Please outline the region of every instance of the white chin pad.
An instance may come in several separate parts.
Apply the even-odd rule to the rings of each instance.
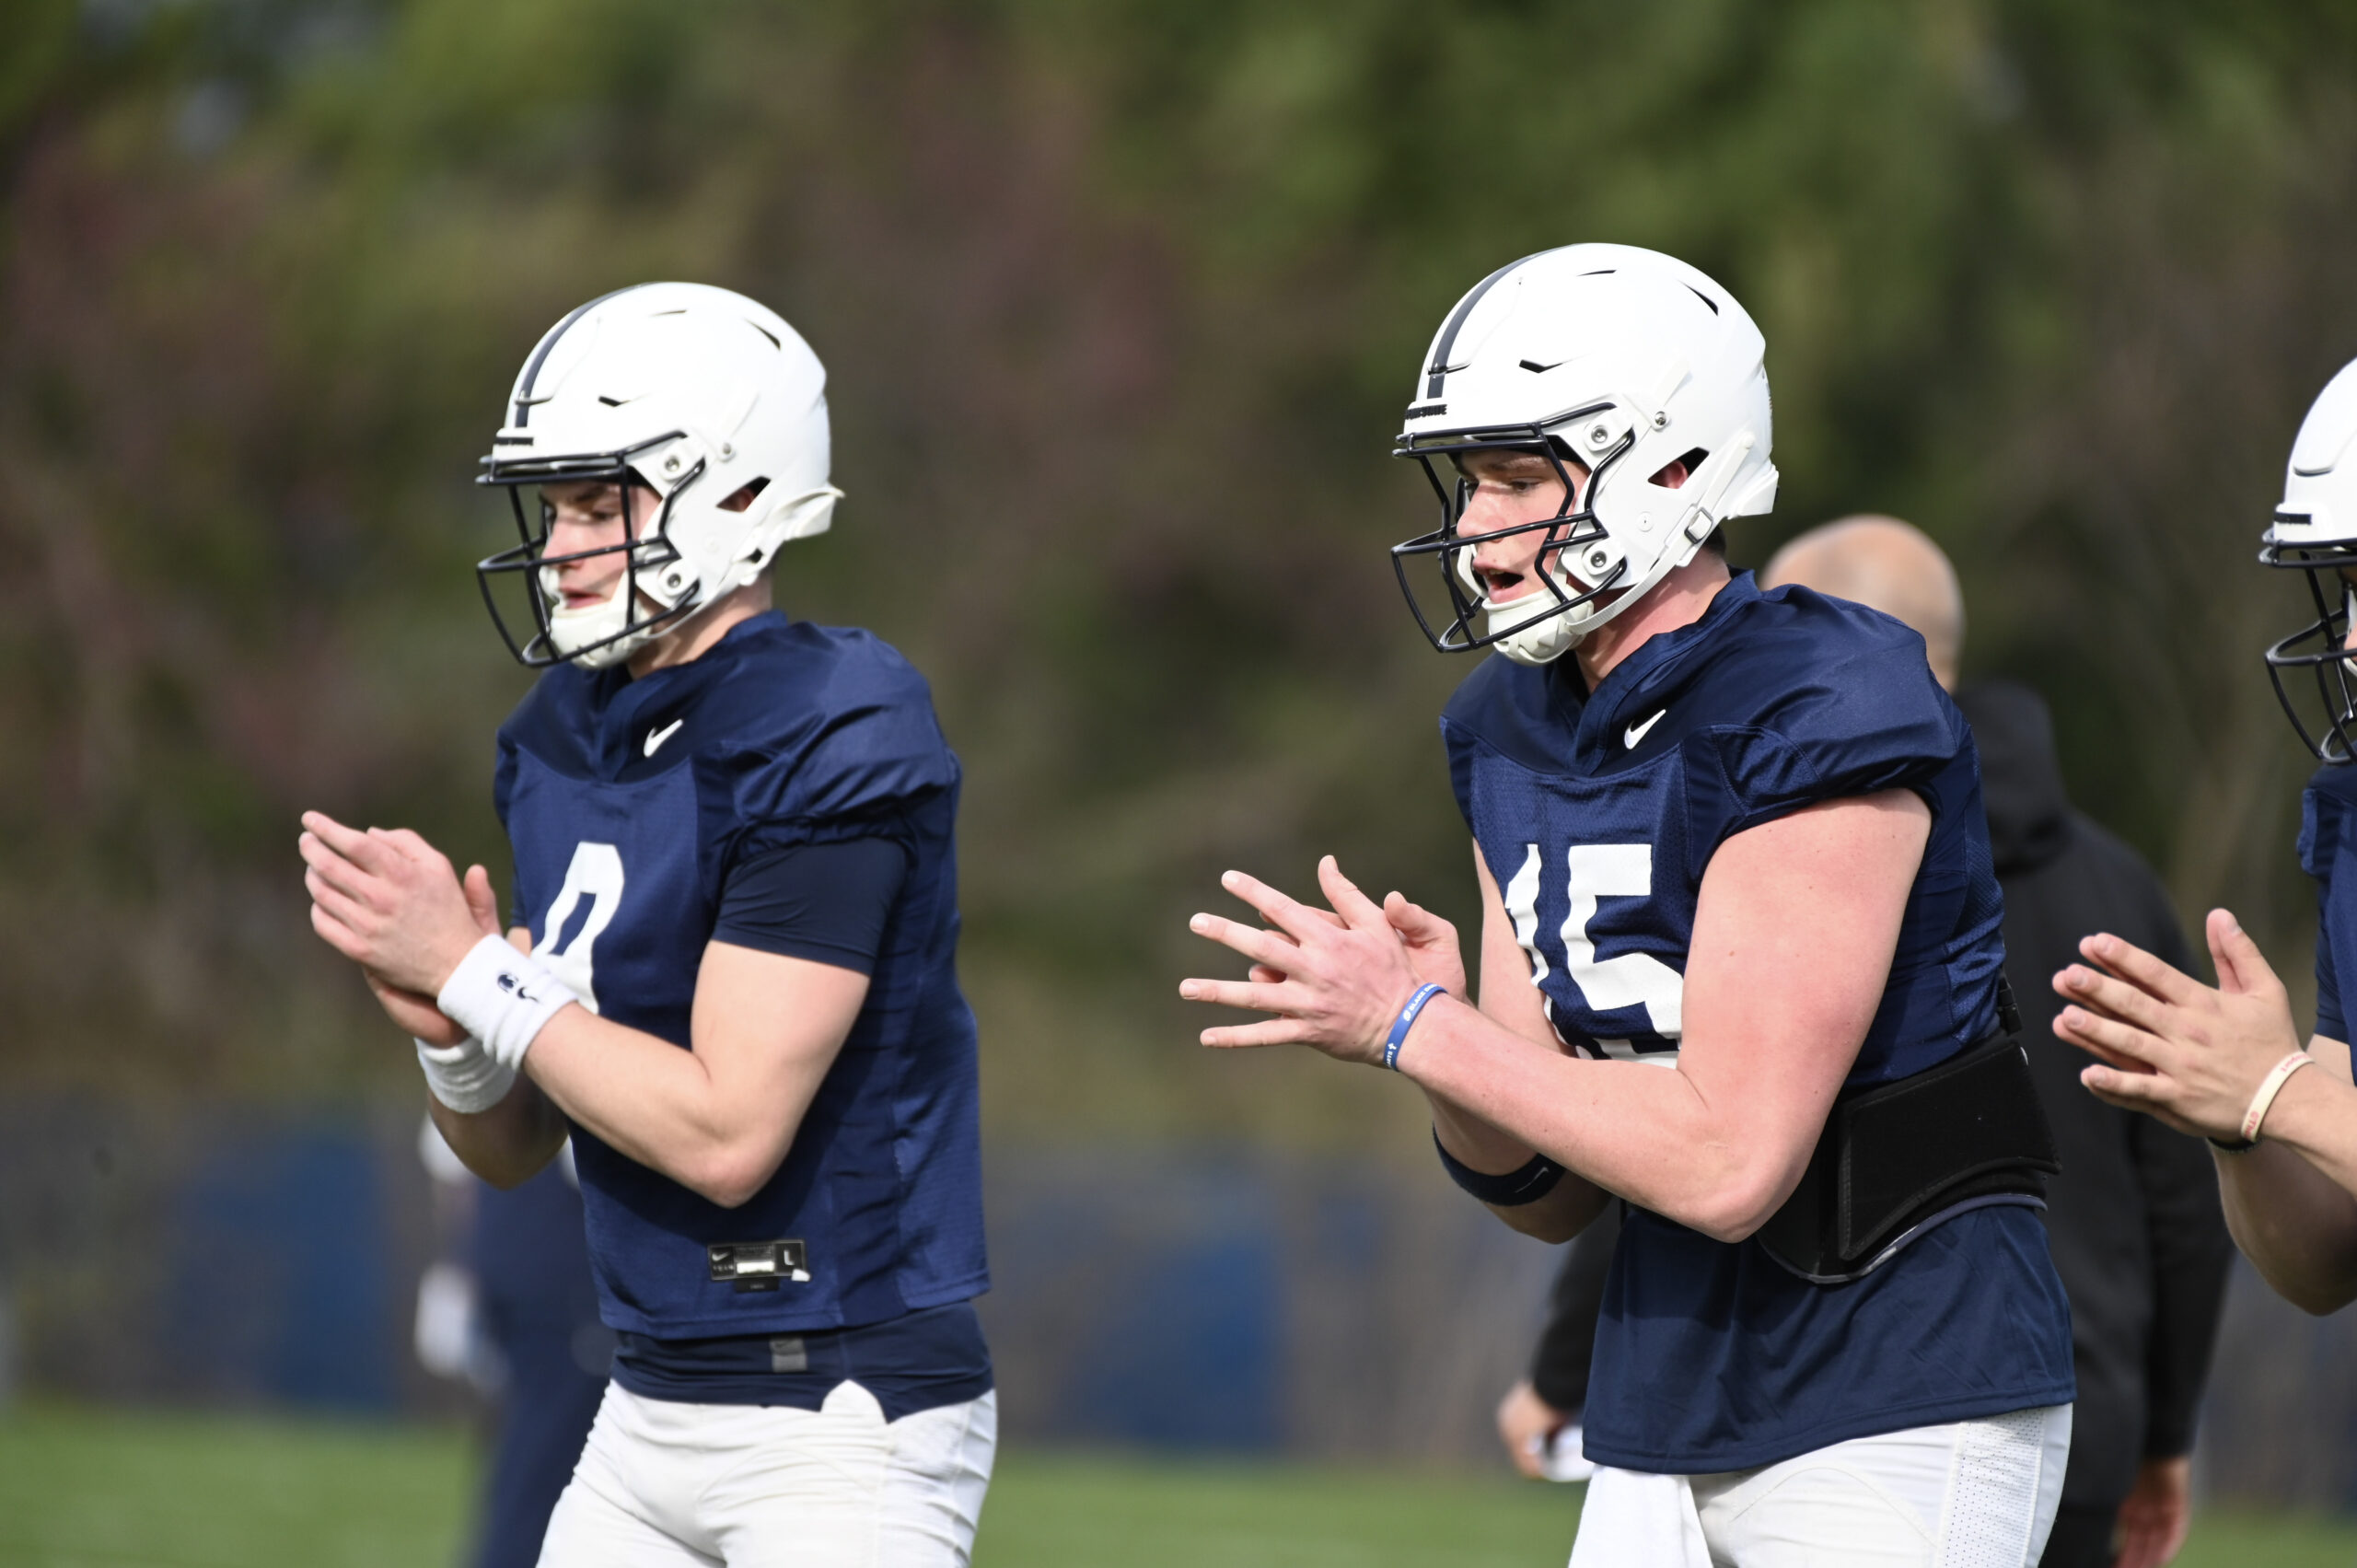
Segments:
[[[620,634],[629,619],[624,599],[629,578],[626,573],[605,599],[580,609],[565,608],[561,601],[548,612],[550,645],[562,656],[586,668],[603,668],[622,662],[650,639],[647,633],[621,638],[600,648],[591,646]],[[550,575],[543,571],[542,577],[546,584]]]
[[[1594,605],[1585,604],[1561,607],[1550,615],[1544,607],[1559,602],[1543,588],[1501,605],[1483,598],[1487,630],[1518,626],[1492,645],[1514,662],[1535,666],[1552,662],[1577,646],[1584,634],[1583,625],[1594,616]],[[1579,591],[1566,586],[1567,596]]]

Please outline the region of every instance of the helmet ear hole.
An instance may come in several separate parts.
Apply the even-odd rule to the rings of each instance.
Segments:
[[[1660,488],[1678,489],[1691,479],[1710,456],[1707,450],[1699,447],[1690,449],[1664,466],[1650,477],[1648,483]]]
[[[759,477],[748,482],[718,503],[720,510],[741,514],[749,508],[756,498],[768,487],[770,481],[767,477]]]

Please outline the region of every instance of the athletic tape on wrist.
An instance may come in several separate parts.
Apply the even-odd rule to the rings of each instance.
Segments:
[[[575,997],[554,973],[536,957],[520,953],[500,935],[485,935],[450,976],[436,999],[441,1011],[478,1039],[490,1058],[512,1069],[520,1067],[524,1055],[542,1027]]]
[[[1447,1174],[1457,1185],[1483,1202],[1497,1207],[1515,1206],[1538,1201],[1552,1191],[1565,1173],[1564,1167],[1539,1153],[1514,1171],[1499,1174],[1478,1172],[1454,1157],[1443,1144],[1434,1130],[1434,1144]]]
[[[481,1040],[470,1035],[454,1046],[435,1047],[421,1039],[415,1040],[420,1064],[434,1097],[447,1108],[465,1114],[478,1114],[498,1104],[511,1090],[517,1075],[515,1068],[501,1063],[489,1055]]]
[[[1443,993],[1445,988],[1437,983],[1426,983],[1417,990],[1402,1008],[1392,1026],[1385,1042],[1382,1062],[1386,1068],[1396,1071],[1400,1049],[1422,1011],[1434,997]]]

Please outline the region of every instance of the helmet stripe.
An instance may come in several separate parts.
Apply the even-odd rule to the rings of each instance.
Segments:
[[[1541,251],[1520,259],[1498,269],[1476,285],[1460,301],[1446,323],[1435,344],[1432,360],[1427,368],[1426,399],[1437,399],[1443,395],[1445,377],[1452,368],[1446,361],[1460,330],[1475,307],[1491,288],[1515,269],[1550,251]]]
[[[537,375],[558,341],[578,319],[599,305],[620,295],[650,285],[643,283],[610,292],[578,307],[563,319],[544,338],[534,352],[525,369],[517,390],[514,425],[520,428],[528,425],[529,395],[534,389]]]

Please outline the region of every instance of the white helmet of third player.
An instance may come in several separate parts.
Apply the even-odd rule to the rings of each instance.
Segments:
[[[1708,275],[1669,256],[1639,248],[1591,242],[1542,252],[1492,273],[1458,301],[1441,324],[1422,365],[1394,455],[1419,459],[1444,505],[1441,528],[1393,548],[1394,563],[1411,610],[1435,646],[1451,652],[1492,645],[1523,664],[1554,660],[1689,560],[1725,518],[1770,511],[1776,489],[1763,336],[1741,306]],[[1564,483],[1562,511],[1527,528],[1548,529],[1540,593],[1492,604],[1470,567],[1477,538],[1457,532],[1470,489],[1452,459],[1482,447],[1529,450],[1548,456]],[[1411,562],[1434,557],[1451,613],[1436,626],[1410,581]],[[1675,489],[1653,482],[1682,459],[1689,477]],[[1575,498],[1575,469],[1590,476]]]
[[[2357,742],[2357,670],[2348,641],[2357,591],[2341,575],[2344,568],[2357,568],[2357,362],[2341,368],[2316,399],[2300,428],[2288,463],[2283,497],[2262,538],[2261,562],[2271,566],[2305,570],[2317,613],[2313,623],[2268,648],[2266,658],[2280,700],[2305,743],[2326,763],[2347,763]],[[2285,677],[2313,676],[2321,704],[2320,714],[2305,719]]]
[[[609,294],[572,311],[544,335],[520,369],[479,482],[508,489],[523,544],[478,563],[486,601],[512,653],[531,667],[569,660],[591,668],[615,664],[759,576],[783,542],[825,531],[839,493],[829,483],[830,434],[822,366],[804,340],[776,314],[746,296],[711,285],[656,282]],[[528,507],[525,489],[582,481],[645,485],[658,503],[651,524],[619,543],[583,554],[624,553],[627,566],[610,600],[567,610],[556,591],[548,543],[552,509],[545,498]],[[501,610],[495,582],[522,579],[533,630],[521,643]]]

